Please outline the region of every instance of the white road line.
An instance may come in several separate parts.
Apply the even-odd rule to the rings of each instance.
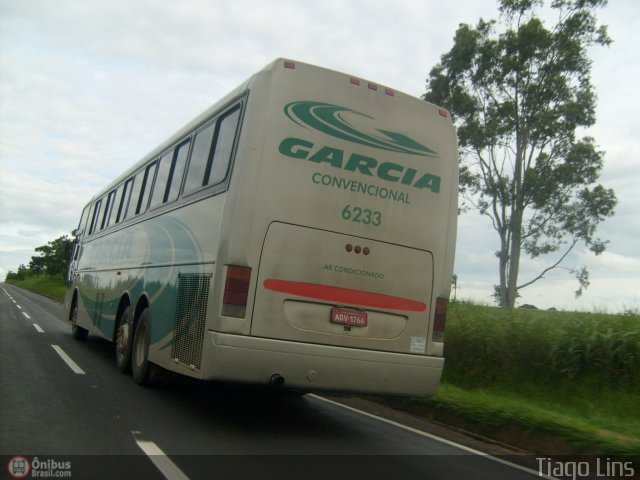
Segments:
[[[34,323],[33,325],[37,332],[41,333],[45,333],[45,332],[39,325]]]
[[[67,355],[62,348],[57,345],[51,345],[56,352],[62,359],[71,369],[74,373],[79,374],[85,374],[85,372],[79,367],[77,363]]]
[[[21,310],[22,310],[22,307],[20,305],[16,304],[16,307]]]
[[[529,468],[510,462],[480,451],[437,436],[396,422],[340,403],[314,394],[308,394],[308,396],[359,414],[397,427],[411,432],[437,441],[485,458],[531,474],[549,480],[558,480],[557,478],[544,475],[539,472]]]
[[[23,311],[22,313],[27,319],[31,319],[31,317],[27,313]]]
[[[144,452],[163,475],[169,480],[189,480],[182,470],[172,462],[170,458],[152,441],[139,439],[136,435],[140,432],[132,432],[135,440],[140,449]]]

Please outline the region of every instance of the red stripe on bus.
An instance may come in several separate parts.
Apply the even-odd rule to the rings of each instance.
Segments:
[[[397,310],[421,312],[426,310],[427,307],[425,303],[399,297],[364,291],[343,288],[310,283],[270,279],[266,279],[263,284],[266,289],[282,293],[320,300],[323,300],[342,305],[349,304],[375,308]]]

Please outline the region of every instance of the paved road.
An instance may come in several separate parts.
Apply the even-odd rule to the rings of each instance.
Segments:
[[[536,475],[421,432],[422,424],[409,428],[339,405],[356,401],[348,398],[335,400],[313,395],[291,398],[260,391],[182,380],[168,379],[151,388],[138,387],[129,376],[118,373],[114,365],[112,344],[92,336],[82,343],[73,340],[58,303],[2,283],[0,291],[0,454],[5,465],[20,466],[21,456],[30,463],[32,470],[70,471],[73,478],[281,478],[357,479],[361,478],[440,479],[499,479],[532,480]]]

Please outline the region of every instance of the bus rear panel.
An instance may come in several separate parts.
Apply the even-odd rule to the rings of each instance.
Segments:
[[[443,366],[442,339],[434,335],[436,304],[446,305],[451,285],[457,213],[457,154],[454,128],[447,112],[410,96],[350,76],[296,62],[278,60],[251,81],[245,122],[226,208],[229,235],[218,256],[221,315],[210,327],[209,377],[283,385],[304,390],[345,390],[393,394],[424,395],[434,394]],[[241,268],[246,272],[246,304],[241,315],[224,308],[229,272]]]

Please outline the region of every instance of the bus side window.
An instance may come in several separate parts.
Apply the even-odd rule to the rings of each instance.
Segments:
[[[212,123],[197,133],[195,139],[190,161],[187,173],[187,177],[184,189],[185,193],[189,193],[206,185],[204,178],[210,154],[212,142],[216,124]]]
[[[91,222],[91,226],[89,231],[89,235],[92,235],[96,230],[101,210],[102,199],[101,199],[96,202],[96,203],[94,208]]]
[[[125,220],[127,212],[128,206],[132,191],[133,183],[133,178],[129,178],[124,185],[124,191],[122,197],[122,199],[116,220],[116,223],[119,223]]]
[[[138,214],[138,206],[142,190],[145,171],[143,170],[138,172],[134,178],[132,191],[130,200],[126,211],[125,218],[130,218]]]
[[[88,218],[91,210],[90,206],[89,205],[84,208],[84,209],[81,216],[80,222],[79,222],[77,231],[76,231],[78,236],[84,236],[88,235],[88,231],[87,230],[86,231]]]
[[[208,165],[205,185],[215,185],[221,182],[226,178],[231,156],[240,113],[240,104],[235,109],[229,112],[219,120],[219,125],[216,140],[215,151],[210,168]]]
[[[157,162],[154,162],[146,168],[144,180],[142,188],[143,189],[138,207],[137,213],[141,214],[146,212],[148,206],[151,190],[156,173]]]
[[[121,202],[123,193],[124,185],[120,184],[115,192],[115,196],[113,201],[109,208],[108,218],[106,226],[107,228],[116,223],[117,217],[119,213],[119,209]]]
[[[108,225],[109,219],[113,206],[115,199],[116,193],[115,189],[108,194],[105,210],[103,217],[100,225],[99,230],[105,229]]]
[[[182,181],[188,155],[190,143],[190,140],[189,140],[178,147],[175,155],[173,168],[171,174],[168,187],[166,194],[165,202],[171,202],[177,199]]]
[[[157,171],[156,180],[152,195],[151,196],[151,201],[149,207],[151,209],[163,203],[165,198],[165,195],[172,165],[174,151],[172,150],[161,157],[159,161],[159,167]]]

